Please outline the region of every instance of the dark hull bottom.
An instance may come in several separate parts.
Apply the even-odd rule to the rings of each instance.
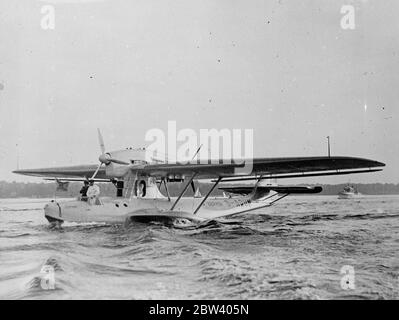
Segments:
[[[173,226],[177,223],[186,224],[190,224],[193,222],[187,219],[175,217],[162,216],[162,215],[157,216],[153,215],[154,216],[133,216],[129,217],[127,222],[149,223],[159,223],[168,226]]]
[[[64,222],[63,220],[55,218],[45,215],[45,217],[49,222],[53,224],[54,223],[60,223],[60,224]]]

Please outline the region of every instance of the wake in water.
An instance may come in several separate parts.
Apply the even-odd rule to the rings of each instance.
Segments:
[[[29,299],[89,299],[96,298],[149,299],[311,299],[348,298],[398,298],[397,275],[399,271],[399,261],[397,253],[399,248],[398,197],[367,197],[360,202],[343,203],[331,197],[294,197],[273,208],[244,215],[196,224],[182,220],[146,223],[129,220],[123,225],[112,225],[93,223],[65,223],[59,228],[54,228],[44,219],[42,211],[37,209],[36,203],[9,203],[1,205],[0,253],[2,258],[0,269],[0,298]],[[356,272],[356,286],[354,290],[344,290],[341,285],[341,268],[350,265]]]

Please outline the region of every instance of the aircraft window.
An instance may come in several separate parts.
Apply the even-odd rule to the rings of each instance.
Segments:
[[[128,205],[126,203],[122,204],[126,207],[128,207]]]
[[[118,207],[119,207],[119,204],[115,203],[115,206]]]
[[[140,197],[145,197],[146,193],[146,184],[144,180],[142,180],[141,182],[140,180],[139,187],[139,193]]]

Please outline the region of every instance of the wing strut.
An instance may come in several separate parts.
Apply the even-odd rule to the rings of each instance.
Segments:
[[[263,175],[260,175],[259,179],[257,180],[255,185],[251,194],[253,196],[251,197],[255,196],[257,189],[259,184],[263,178]]]
[[[167,193],[168,201],[171,201],[169,192],[166,179],[165,178],[161,180],[163,181],[166,192]]]
[[[196,209],[193,214],[195,215],[199,210],[207,199],[211,193],[219,183],[222,179],[223,178],[219,176],[219,177],[215,183],[203,199]]]
[[[170,210],[172,211],[175,207],[179,201],[186,191],[188,187],[189,187],[197,174],[197,172],[195,172],[190,179],[176,200],[172,206]]]
[[[289,195],[289,193],[285,193],[287,194],[284,194],[278,198],[274,200],[271,202],[270,201],[270,205],[271,205],[280,200],[281,200]]]

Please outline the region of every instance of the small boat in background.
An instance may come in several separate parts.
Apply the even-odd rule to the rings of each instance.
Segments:
[[[363,195],[357,191],[357,189],[353,186],[351,186],[347,185],[343,190],[338,193],[338,199],[347,199],[358,198],[363,197]]]

